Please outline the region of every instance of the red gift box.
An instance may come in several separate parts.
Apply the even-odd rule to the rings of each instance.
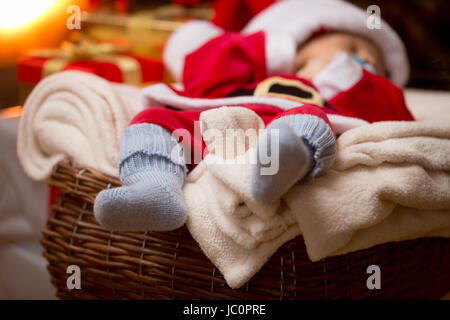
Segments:
[[[55,72],[67,70],[77,70],[95,74],[105,79],[113,82],[126,83],[137,85],[141,85],[145,83],[163,81],[164,79],[164,68],[162,60],[153,58],[146,58],[128,55],[118,55],[114,58],[110,56],[104,60],[100,57],[90,60],[84,60],[64,61],[60,59],[36,57],[31,57],[20,60],[17,66],[17,78],[19,82],[34,84],[38,83],[43,77]]]
[[[141,57],[124,53],[118,48],[110,44],[97,44],[87,40],[83,40],[76,44],[69,42],[63,42],[60,48],[54,49],[36,51],[26,58],[19,60],[17,67],[17,78],[20,85],[20,99],[22,104],[34,86],[44,77],[56,72],[68,70],[76,70],[95,74],[105,79],[113,82],[124,83],[140,86],[146,85],[150,83],[164,81],[165,75],[163,63],[160,58]]]

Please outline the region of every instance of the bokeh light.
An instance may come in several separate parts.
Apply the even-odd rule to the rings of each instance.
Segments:
[[[0,1],[0,29],[8,29],[10,30],[25,26],[30,23],[39,18],[50,10],[55,7],[59,0],[14,0],[12,1]]]
[[[0,0],[0,67],[6,65],[14,65],[20,57],[26,55],[29,50],[34,49],[59,46],[60,42],[66,37],[70,30],[67,29],[66,22],[70,15],[67,11],[68,6],[75,4],[79,6],[81,11],[87,6],[88,0]]]

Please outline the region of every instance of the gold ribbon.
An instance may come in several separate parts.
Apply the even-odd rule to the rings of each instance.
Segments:
[[[44,63],[42,71],[42,77],[44,77],[61,70],[69,63],[76,61],[92,60],[111,63],[117,66],[121,71],[123,81],[128,84],[139,85],[142,81],[141,67],[137,60],[129,56],[119,55],[126,50],[113,44],[103,43],[99,44],[83,38],[77,43],[73,43],[65,40],[58,49],[35,50],[30,52],[31,56],[49,59]]]
[[[258,84],[254,91],[254,96],[267,96],[284,98],[292,100],[298,101],[304,104],[313,104],[324,107],[325,101],[316,90],[302,83],[301,81],[293,79],[288,79],[280,77],[274,76],[275,77],[270,77]],[[310,94],[310,97],[304,98],[293,95],[292,94],[271,92],[271,87],[278,84],[279,85],[298,88],[300,90]]]

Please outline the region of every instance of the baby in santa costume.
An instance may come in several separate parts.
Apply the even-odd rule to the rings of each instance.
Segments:
[[[182,149],[187,144],[205,146],[194,131],[201,112],[209,108],[225,106],[240,106],[253,110],[265,122],[266,130],[259,136],[256,150],[268,147],[275,131],[279,141],[277,150],[268,150],[279,154],[279,170],[273,175],[261,175],[262,164],[258,159],[252,174],[251,189],[256,200],[267,203],[275,202],[296,183],[305,182],[325,172],[332,166],[336,151],[336,135],[362,123],[390,120],[414,120],[405,104],[400,87],[407,82],[409,69],[404,46],[396,33],[382,20],[380,29],[369,29],[367,25],[368,13],[341,0],[284,0],[271,5],[253,18],[240,33],[228,32],[208,22],[190,21],[175,32],[168,41],[164,54],[165,62],[175,79],[182,83],[183,91],[161,83],[142,90],[142,102],[147,108],[136,116],[121,137],[119,160],[121,187],[100,192],[95,201],[94,212],[97,219],[103,226],[115,230],[170,230],[182,226],[187,218],[182,189],[188,168],[185,159],[173,150]],[[190,134],[190,140],[179,143],[171,133],[181,128]]]

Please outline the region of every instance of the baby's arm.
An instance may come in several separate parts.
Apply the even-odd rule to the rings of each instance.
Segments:
[[[264,34],[261,32],[245,36],[235,33],[227,32],[209,41],[197,50],[186,56],[183,77],[184,88],[189,95],[201,97],[222,97],[227,95],[239,87],[265,78],[266,74],[264,54]]]
[[[193,97],[222,97],[227,95],[235,89],[260,80],[277,73],[285,73],[291,70],[295,51],[295,44],[289,37],[280,35],[270,35],[260,32],[249,34],[242,34],[234,32],[226,32],[208,22],[191,21],[179,29],[168,41],[164,54],[165,63],[178,81],[182,81],[186,93]]]

